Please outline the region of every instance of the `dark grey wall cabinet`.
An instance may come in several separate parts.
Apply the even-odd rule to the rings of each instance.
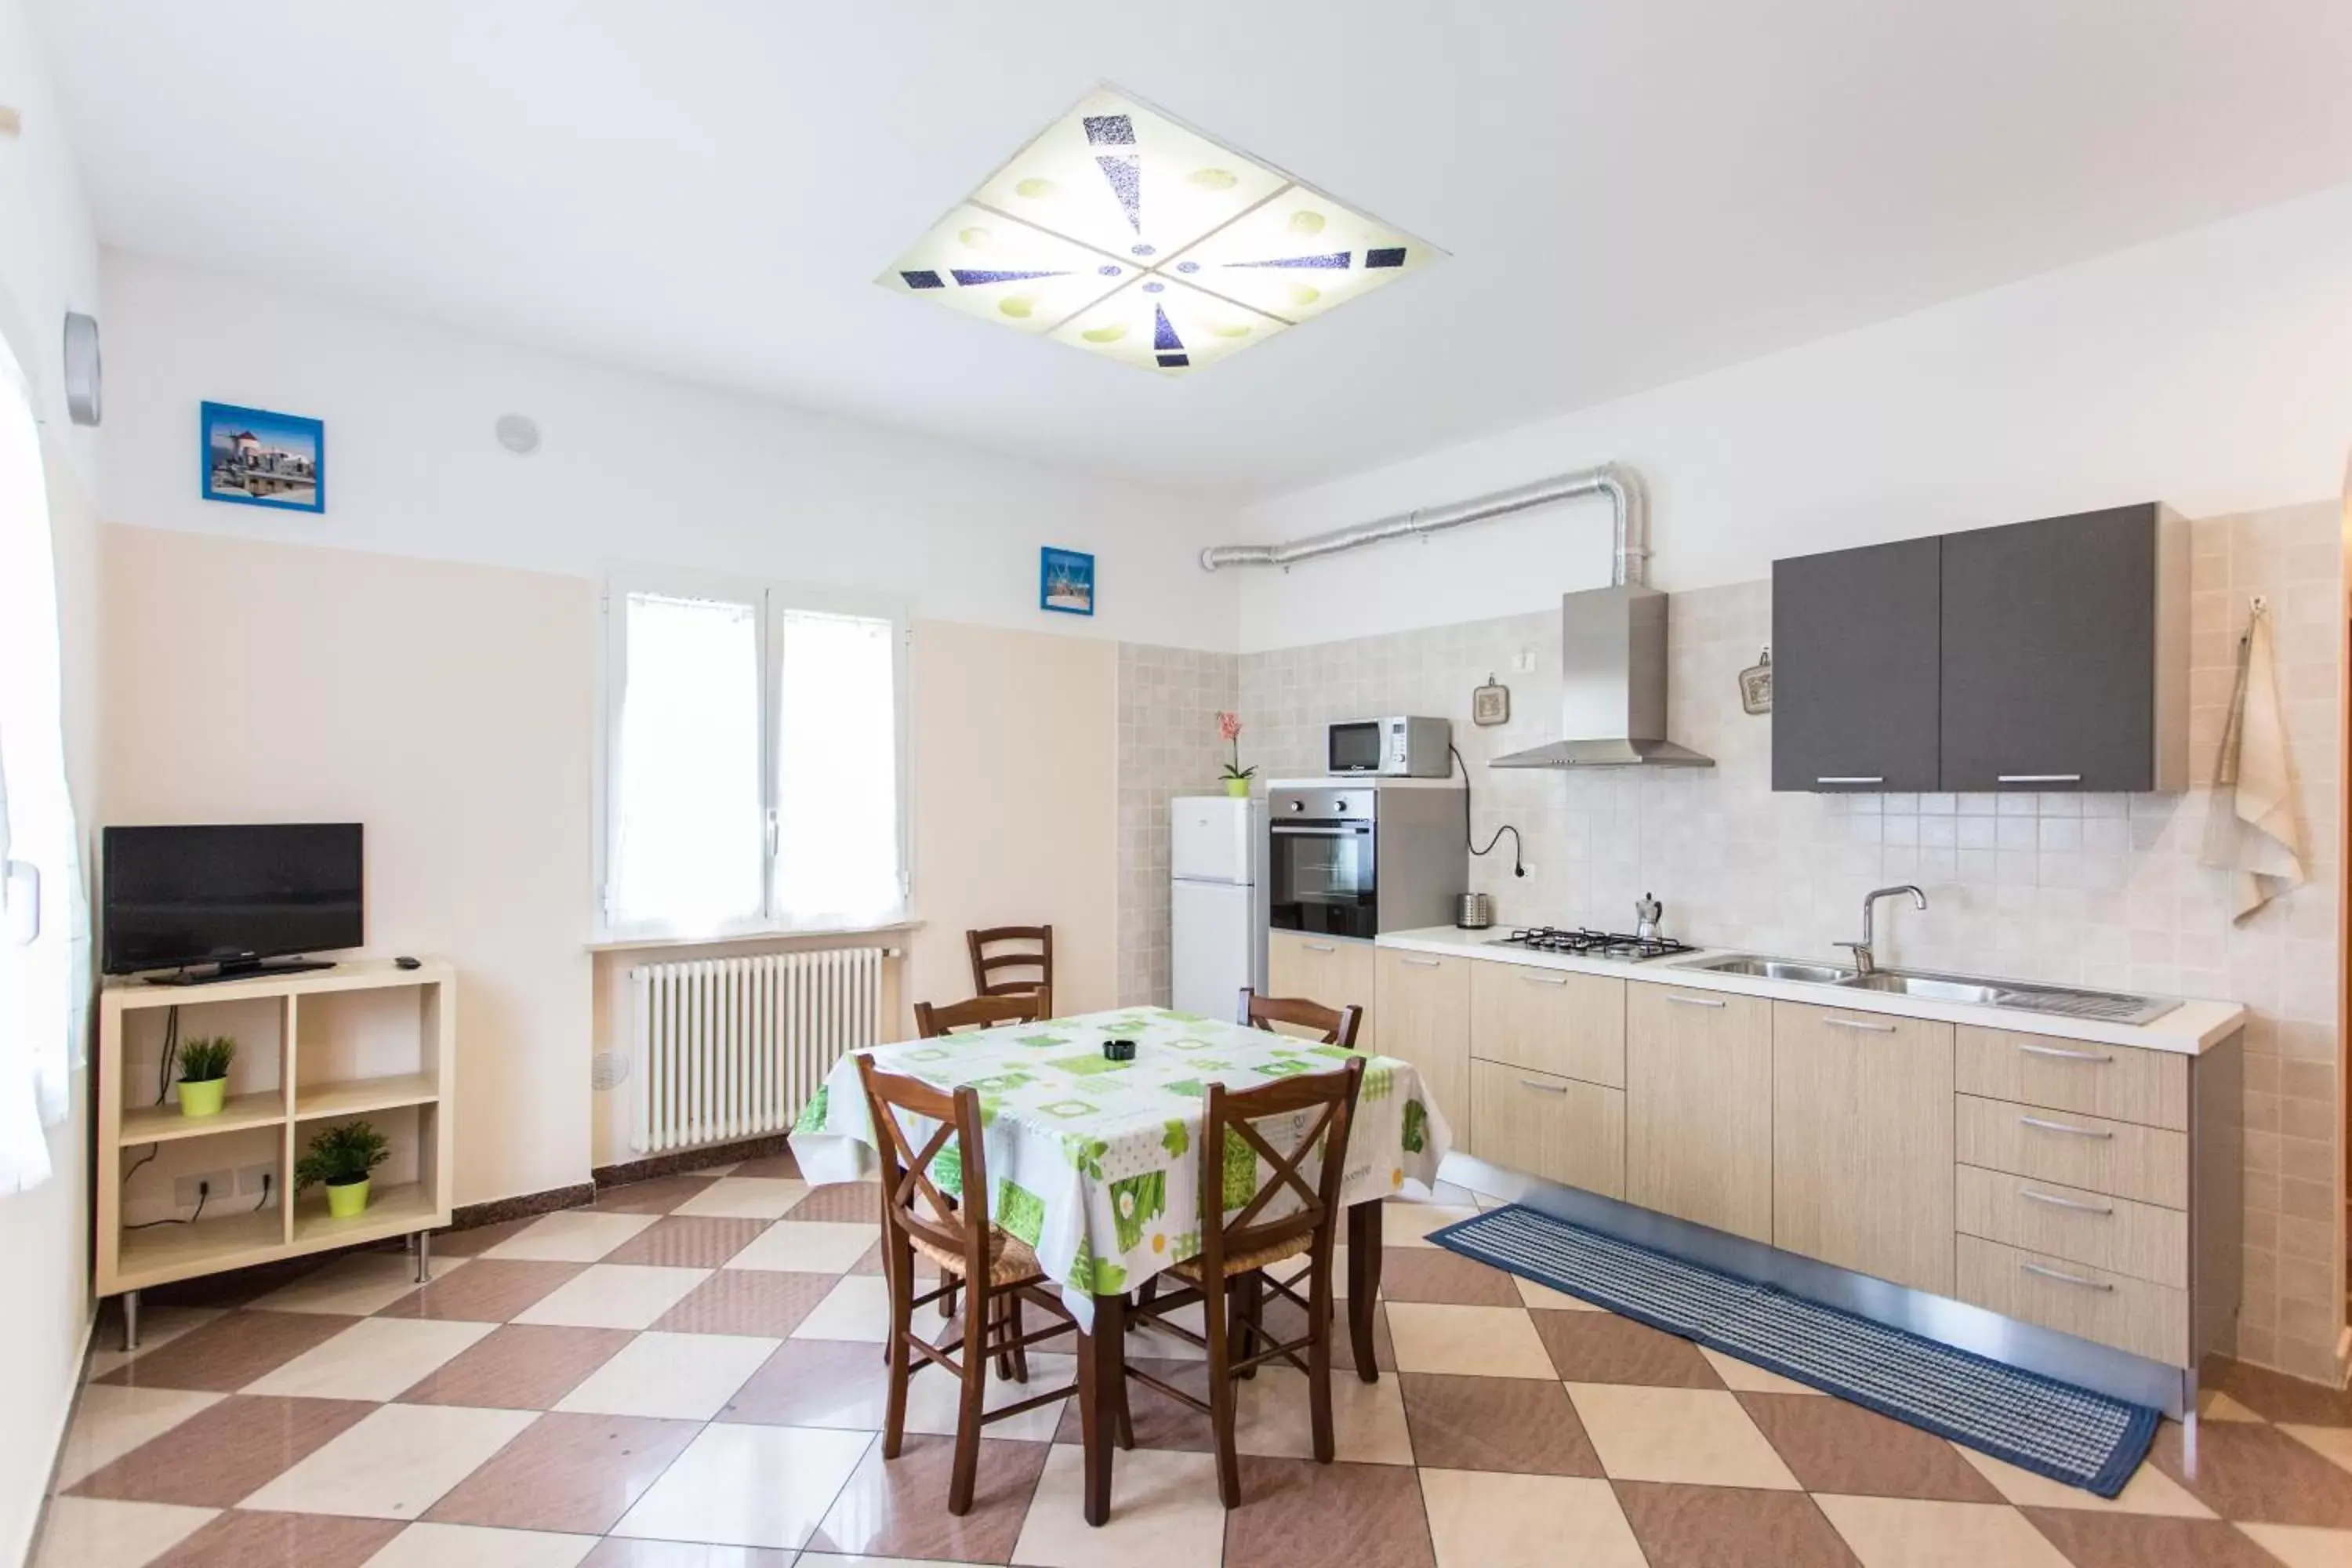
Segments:
[[[2185,753],[2168,680],[2185,660],[2185,640],[2177,652],[2159,645],[2185,635],[2185,524],[2152,503],[1947,535],[1942,540],[1941,776],[1945,791],[1988,791],[2022,788],[2140,791],[2185,787]]]
[[[1773,573],[1772,787],[1778,791],[1933,791],[1938,789],[1939,714],[1939,542],[1932,537],[1778,561]]]
[[[1774,572],[1773,788],[1784,791],[2174,791],[2187,788],[2187,524],[2167,508],[2147,504],[1776,562]]]

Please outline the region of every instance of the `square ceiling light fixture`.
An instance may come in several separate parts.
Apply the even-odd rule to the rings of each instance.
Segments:
[[[877,279],[881,286],[1129,363],[1176,375],[1203,367],[1424,266],[1445,253],[1356,211],[1107,87],[1057,119]]]

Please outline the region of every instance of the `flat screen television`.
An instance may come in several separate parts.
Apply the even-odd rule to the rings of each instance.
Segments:
[[[362,824],[343,823],[106,827],[102,838],[102,943],[104,970],[110,974],[219,966],[193,979],[230,978],[260,971],[327,966],[268,962],[294,955],[359,947],[364,943]]]

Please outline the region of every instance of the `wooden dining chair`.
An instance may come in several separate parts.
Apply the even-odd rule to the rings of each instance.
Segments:
[[[1001,996],[1036,991],[1046,999],[1043,1016],[1050,1016],[1053,982],[1053,927],[1047,925],[1035,927],[1008,927],[968,930],[966,934],[975,993],[983,996]]]
[[[961,1003],[936,1005],[918,1002],[913,1008],[919,1037],[937,1038],[961,1030],[987,1028],[1008,1023],[1035,1023],[1045,1017],[1049,1000],[1043,993],[1034,992],[1000,996],[981,995]]]
[[[1361,1015],[1361,1007],[1354,1005],[1334,1009],[1307,999],[1259,996],[1251,987],[1242,987],[1237,1020],[1241,1026],[1276,1033],[1276,1023],[1318,1032],[1321,1043],[1353,1049]]]
[[[1280,1359],[1307,1373],[1314,1457],[1328,1464],[1335,1455],[1329,1363],[1333,1329],[1333,1254],[1349,1137],[1365,1063],[1355,1058],[1338,1071],[1282,1079],[1248,1090],[1231,1092],[1210,1081],[1199,1145],[1202,1251],[1169,1270],[1184,1287],[1129,1310],[1130,1321],[1142,1321],[1204,1349],[1210,1378],[1206,1402],[1132,1365],[1126,1377],[1210,1416],[1216,1447],[1220,1494],[1225,1509],[1241,1504],[1235,1442],[1236,1382],[1264,1363]],[[1273,1344],[1263,1330],[1263,1301],[1268,1289],[1305,1311],[1307,1334],[1295,1341]],[[1270,1170],[1235,1213],[1224,1213],[1228,1168],[1238,1169],[1238,1154]],[[1278,1152],[1257,1125],[1272,1118],[1310,1115],[1289,1154]],[[1267,1267],[1306,1254],[1307,1297],[1267,1275]],[[1166,1315],[1200,1301],[1203,1319],[1198,1335]],[[1126,1388],[1118,1389],[1116,1426],[1125,1446],[1132,1446]],[[1295,1197],[1297,1207],[1267,1218],[1277,1199]],[[1235,1143],[1236,1163],[1229,1167],[1228,1142]]]
[[[988,1411],[984,1407],[989,1361],[996,1360],[1001,1375],[1026,1384],[1026,1347],[1077,1328],[1076,1321],[1043,1273],[1031,1247],[991,1223],[979,1096],[970,1086],[947,1093],[919,1079],[877,1071],[869,1055],[860,1054],[857,1067],[882,1158],[884,1259],[890,1305],[887,1386],[882,1453],[886,1461],[898,1457],[904,1434],[908,1386],[913,1373],[936,1363],[961,1381],[961,1397],[948,1503],[949,1513],[962,1516],[971,1508],[982,1426],[1070,1396],[1090,1394],[1089,1359],[1080,1355],[1078,1382]],[[966,1292],[961,1331],[947,1345],[933,1344],[912,1328],[914,1308],[944,1300],[960,1284]],[[919,1253],[937,1267],[943,1283],[924,1296],[915,1296],[914,1258]],[[1039,1306],[1054,1321],[1033,1334],[1023,1331],[1024,1303]],[[901,1112],[934,1124],[931,1135],[919,1146],[899,1118]],[[940,1185],[949,1172],[954,1176],[952,1195]]]

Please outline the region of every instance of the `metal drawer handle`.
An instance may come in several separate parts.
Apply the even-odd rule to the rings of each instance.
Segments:
[[[1883,775],[1824,775],[1816,777],[1816,783],[1822,784],[1879,784],[1885,783]]]
[[[1670,1003],[1682,1005],[1720,1009],[1727,1005],[1725,1001],[1718,999],[1707,999],[1670,993],[1665,994],[1664,1000]]]
[[[2115,1213],[2114,1205],[2096,1204],[2028,1189],[2021,1189],[2018,1195],[2023,1199],[2053,1206],[2100,1216],[2112,1216]]]
[[[1302,944],[1307,951],[1325,952],[1333,952],[1337,951],[1335,944],[1314,942],[1309,942]]]
[[[1997,775],[1997,782],[2003,784],[2078,784],[2083,781],[2080,773],[2024,773]]]
[[[1530,974],[1524,974],[1520,976],[1523,983],[1556,986],[1564,986],[1569,983],[1566,976],[1549,976]]]
[[[1523,1077],[1518,1080],[1523,1086],[1544,1092],[1564,1095],[1570,1091],[1566,1084],[1557,1084]]]
[[[1400,960],[1405,966],[1440,968],[1442,961],[1432,958],[1417,958],[1406,957]]]
[[[2088,1139],[2112,1140],[2116,1133],[2111,1130],[2086,1129],[2028,1115],[2022,1115],[2018,1118],[2021,1124],[2032,1128]]]
[[[1896,1032],[1897,1026],[1888,1024],[1867,1022],[1834,1016],[1822,1019],[1825,1026],[1858,1031],[1890,1033]]]
[[[2112,1283],[2089,1279],[2026,1260],[2019,1265],[2023,1272],[2081,1288],[2112,1293],[2116,1287]]]
[[[2021,1043],[2015,1048],[2021,1052],[2056,1059],[2100,1064],[2112,1063],[2115,1058],[2109,1053],[2076,1050],[2047,1046]]]

